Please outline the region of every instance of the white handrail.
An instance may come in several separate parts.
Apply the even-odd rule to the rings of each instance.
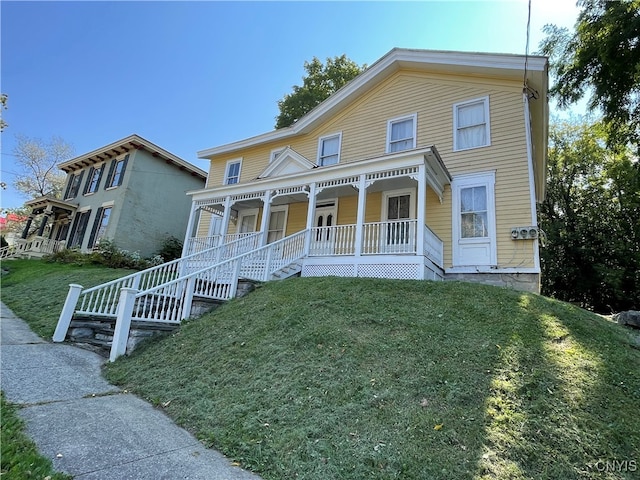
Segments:
[[[423,251],[425,256],[430,259],[433,263],[442,268],[444,267],[444,243],[442,239],[426,225],[424,225],[424,230]]]
[[[115,316],[121,288],[134,288],[138,290],[146,290],[180,277],[190,272],[199,270],[219,261],[229,258],[238,252],[248,249],[252,249],[259,236],[256,232],[253,237],[244,237],[227,244],[218,247],[214,247],[156,266],[114,280],[82,291],[78,313],[111,316]]]
[[[235,296],[238,279],[243,278],[261,281],[267,281],[273,273],[299,259],[305,255],[304,249],[305,241],[308,230],[304,230],[267,245],[172,280],[160,285],[139,292],[135,295],[136,301],[133,307],[132,318],[166,322],[178,322],[190,315],[190,299],[193,295],[218,300],[228,300]]]

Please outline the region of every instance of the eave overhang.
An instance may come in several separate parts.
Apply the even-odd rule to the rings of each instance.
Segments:
[[[308,132],[359,97],[379,84],[401,69],[439,74],[462,75],[480,78],[491,78],[524,82],[526,68],[527,82],[530,88],[546,101],[548,87],[547,80],[548,58],[541,56],[444,51],[404,49],[395,48],[291,126],[235,142],[197,152],[198,158],[207,158],[278,140],[282,141],[296,135]]]
[[[189,173],[204,180],[207,178],[207,172],[167,151],[136,134],[133,134],[123,139],[80,156],[59,164],[58,167],[62,170],[67,173],[82,169],[88,166],[106,161],[136,150],[145,150],[151,153],[152,156],[175,166],[181,170]]]
[[[32,211],[40,211],[57,209],[61,210],[65,210],[70,212],[74,212],[78,207],[78,205],[61,200],[48,196],[42,196],[37,198],[27,201],[24,205],[32,209]]]

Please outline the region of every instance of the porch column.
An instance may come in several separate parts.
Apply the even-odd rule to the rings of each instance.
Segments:
[[[26,239],[28,235],[29,230],[35,216],[33,213],[28,216],[27,222],[21,236],[22,239]]]
[[[225,198],[224,207],[224,211],[221,229],[221,241],[220,245],[225,244],[225,238],[227,234],[229,226],[231,214],[231,197],[230,195]]]
[[[268,239],[268,229],[270,216],[271,194],[271,190],[267,190],[265,193],[261,222],[260,231],[261,233],[260,246],[266,246]]]
[[[192,236],[193,238],[193,232],[195,220],[196,213],[198,209],[197,208],[194,201],[192,204],[190,211],[187,228],[186,229],[185,238],[183,244],[183,248],[181,258],[189,254],[190,242]]]
[[[316,182],[312,182],[309,186],[308,205],[307,218],[306,227],[307,231],[307,235],[305,239],[305,253],[308,254],[310,250],[311,237],[311,228],[313,228],[314,215],[316,204]]]
[[[355,237],[355,256],[357,257],[361,256],[362,250],[364,222],[365,218],[366,196],[366,174],[361,174],[359,184],[358,206],[357,213],[357,219]]]
[[[426,222],[426,177],[425,166],[422,162],[418,167],[418,178],[417,199],[418,203],[417,214],[416,254],[424,255],[424,234]]]
[[[52,212],[50,211],[45,211],[45,212],[37,233],[38,236],[43,236],[44,230]]]

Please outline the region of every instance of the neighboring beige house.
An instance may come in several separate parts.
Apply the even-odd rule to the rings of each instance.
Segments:
[[[133,134],[115,142],[60,164],[59,168],[68,174],[62,199],[42,197],[26,202],[32,212],[20,239],[16,243],[16,253],[36,256],[66,248],[77,248],[84,252],[90,252],[101,239],[111,239],[121,248],[133,252],[138,251],[142,257],[149,257],[158,252],[167,238],[171,236],[182,239],[185,233],[191,201],[185,192],[204,187],[206,179],[206,172],[137,135]]]
[[[200,151],[198,157],[211,160],[206,188],[190,191],[193,200],[184,254],[254,233],[256,248],[295,234],[304,235],[304,252],[300,267],[302,276],[355,276],[414,279],[459,279],[505,285],[529,291],[539,291],[540,271],[536,204],[544,197],[548,126],[548,58],[505,54],[393,49],[360,75],[290,127]]]

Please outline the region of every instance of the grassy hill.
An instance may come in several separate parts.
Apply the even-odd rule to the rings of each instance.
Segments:
[[[247,297],[235,300],[197,321],[190,321],[174,336],[150,344],[135,354],[107,367],[107,378],[153,401],[204,442],[268,479],[391,479],[508,479],[636,478],[640,471],[640,351],[633,348],[628,331],[584,310],[539,296],[475,284],[328,278],[297,278],[265,285]]]
[[[464,283],[326,278],[296,278],[264,285],[245,298],[234,300],[198,320],[189,321],[174,335],[149,342],[133,354],[105,367],[107,378],[151,401],[208,445],[217,448],[244,467],[270,479],[630,479],[640,476],[640,352],[631,331],[569,304],[507,289]],[[92,283],[99,275],[112,276],[113,270],[78,268],[75,276],[70,266],[8,261],[11,272],[3,278],[2,300],[42,332],[54,331],[47,312],[62,307],[67,282]],[[28,297],[29,308],[20,305]]]

